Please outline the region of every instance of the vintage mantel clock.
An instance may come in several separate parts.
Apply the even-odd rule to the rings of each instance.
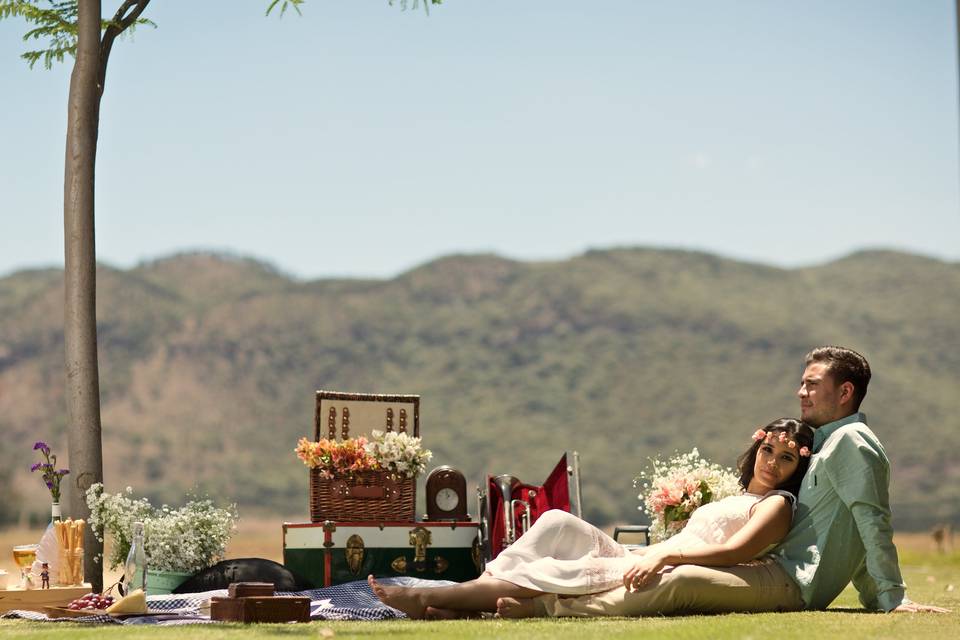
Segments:
[[[467,512],[466,489],[467,485],[463,473],[447,465],[434,468],[427,476],[425,485],[426,493],[426,520],[430,521],[447,520],[460,521],[469,520],[470,516]]]

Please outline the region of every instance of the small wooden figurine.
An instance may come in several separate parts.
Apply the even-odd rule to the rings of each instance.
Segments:
[[[41,587],[44,589],[50,589],[49,574],[49,566],[47,562],[42,562],[42,570],[40,574],[41,578]]]

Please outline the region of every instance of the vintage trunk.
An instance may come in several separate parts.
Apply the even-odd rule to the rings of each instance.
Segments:
[[[478,532],[479,522],[339,522],[328,521],[321,523],[287,523],[283,524],[284,566],[313,583],[317,588],[363,579],[372,574],[378,577],[408,576],[428,579],[464,581],[476,578],[480,573],[481,562]]]

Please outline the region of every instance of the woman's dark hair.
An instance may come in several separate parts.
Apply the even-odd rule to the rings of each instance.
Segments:
[[[804,422],[791,418],[780,418],[761,428],[766,434],[784,432],[786,439],[796,441],[799,462],[796,469],[789,479],[777,488],[797,496],[804,476],[809,465],[810,457],[799,455],[800,448],[806,447],[812,453],[813,446],[814,430]],[[739,482],[744,489],[748,487],[753,477],[756,458],[758,450],[765,439],[757,439],[752,446],[737,459],[737,468],[740,474]]]

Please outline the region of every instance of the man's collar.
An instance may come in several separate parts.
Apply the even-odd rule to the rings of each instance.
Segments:
[[[861,412],[857,412],[838,420],[825,424],[815,430],[814,439],[814,453],[819,452],[825,440],[837,430],[845,425],[857,422],[861,422],[866,424],[866,416]]]

